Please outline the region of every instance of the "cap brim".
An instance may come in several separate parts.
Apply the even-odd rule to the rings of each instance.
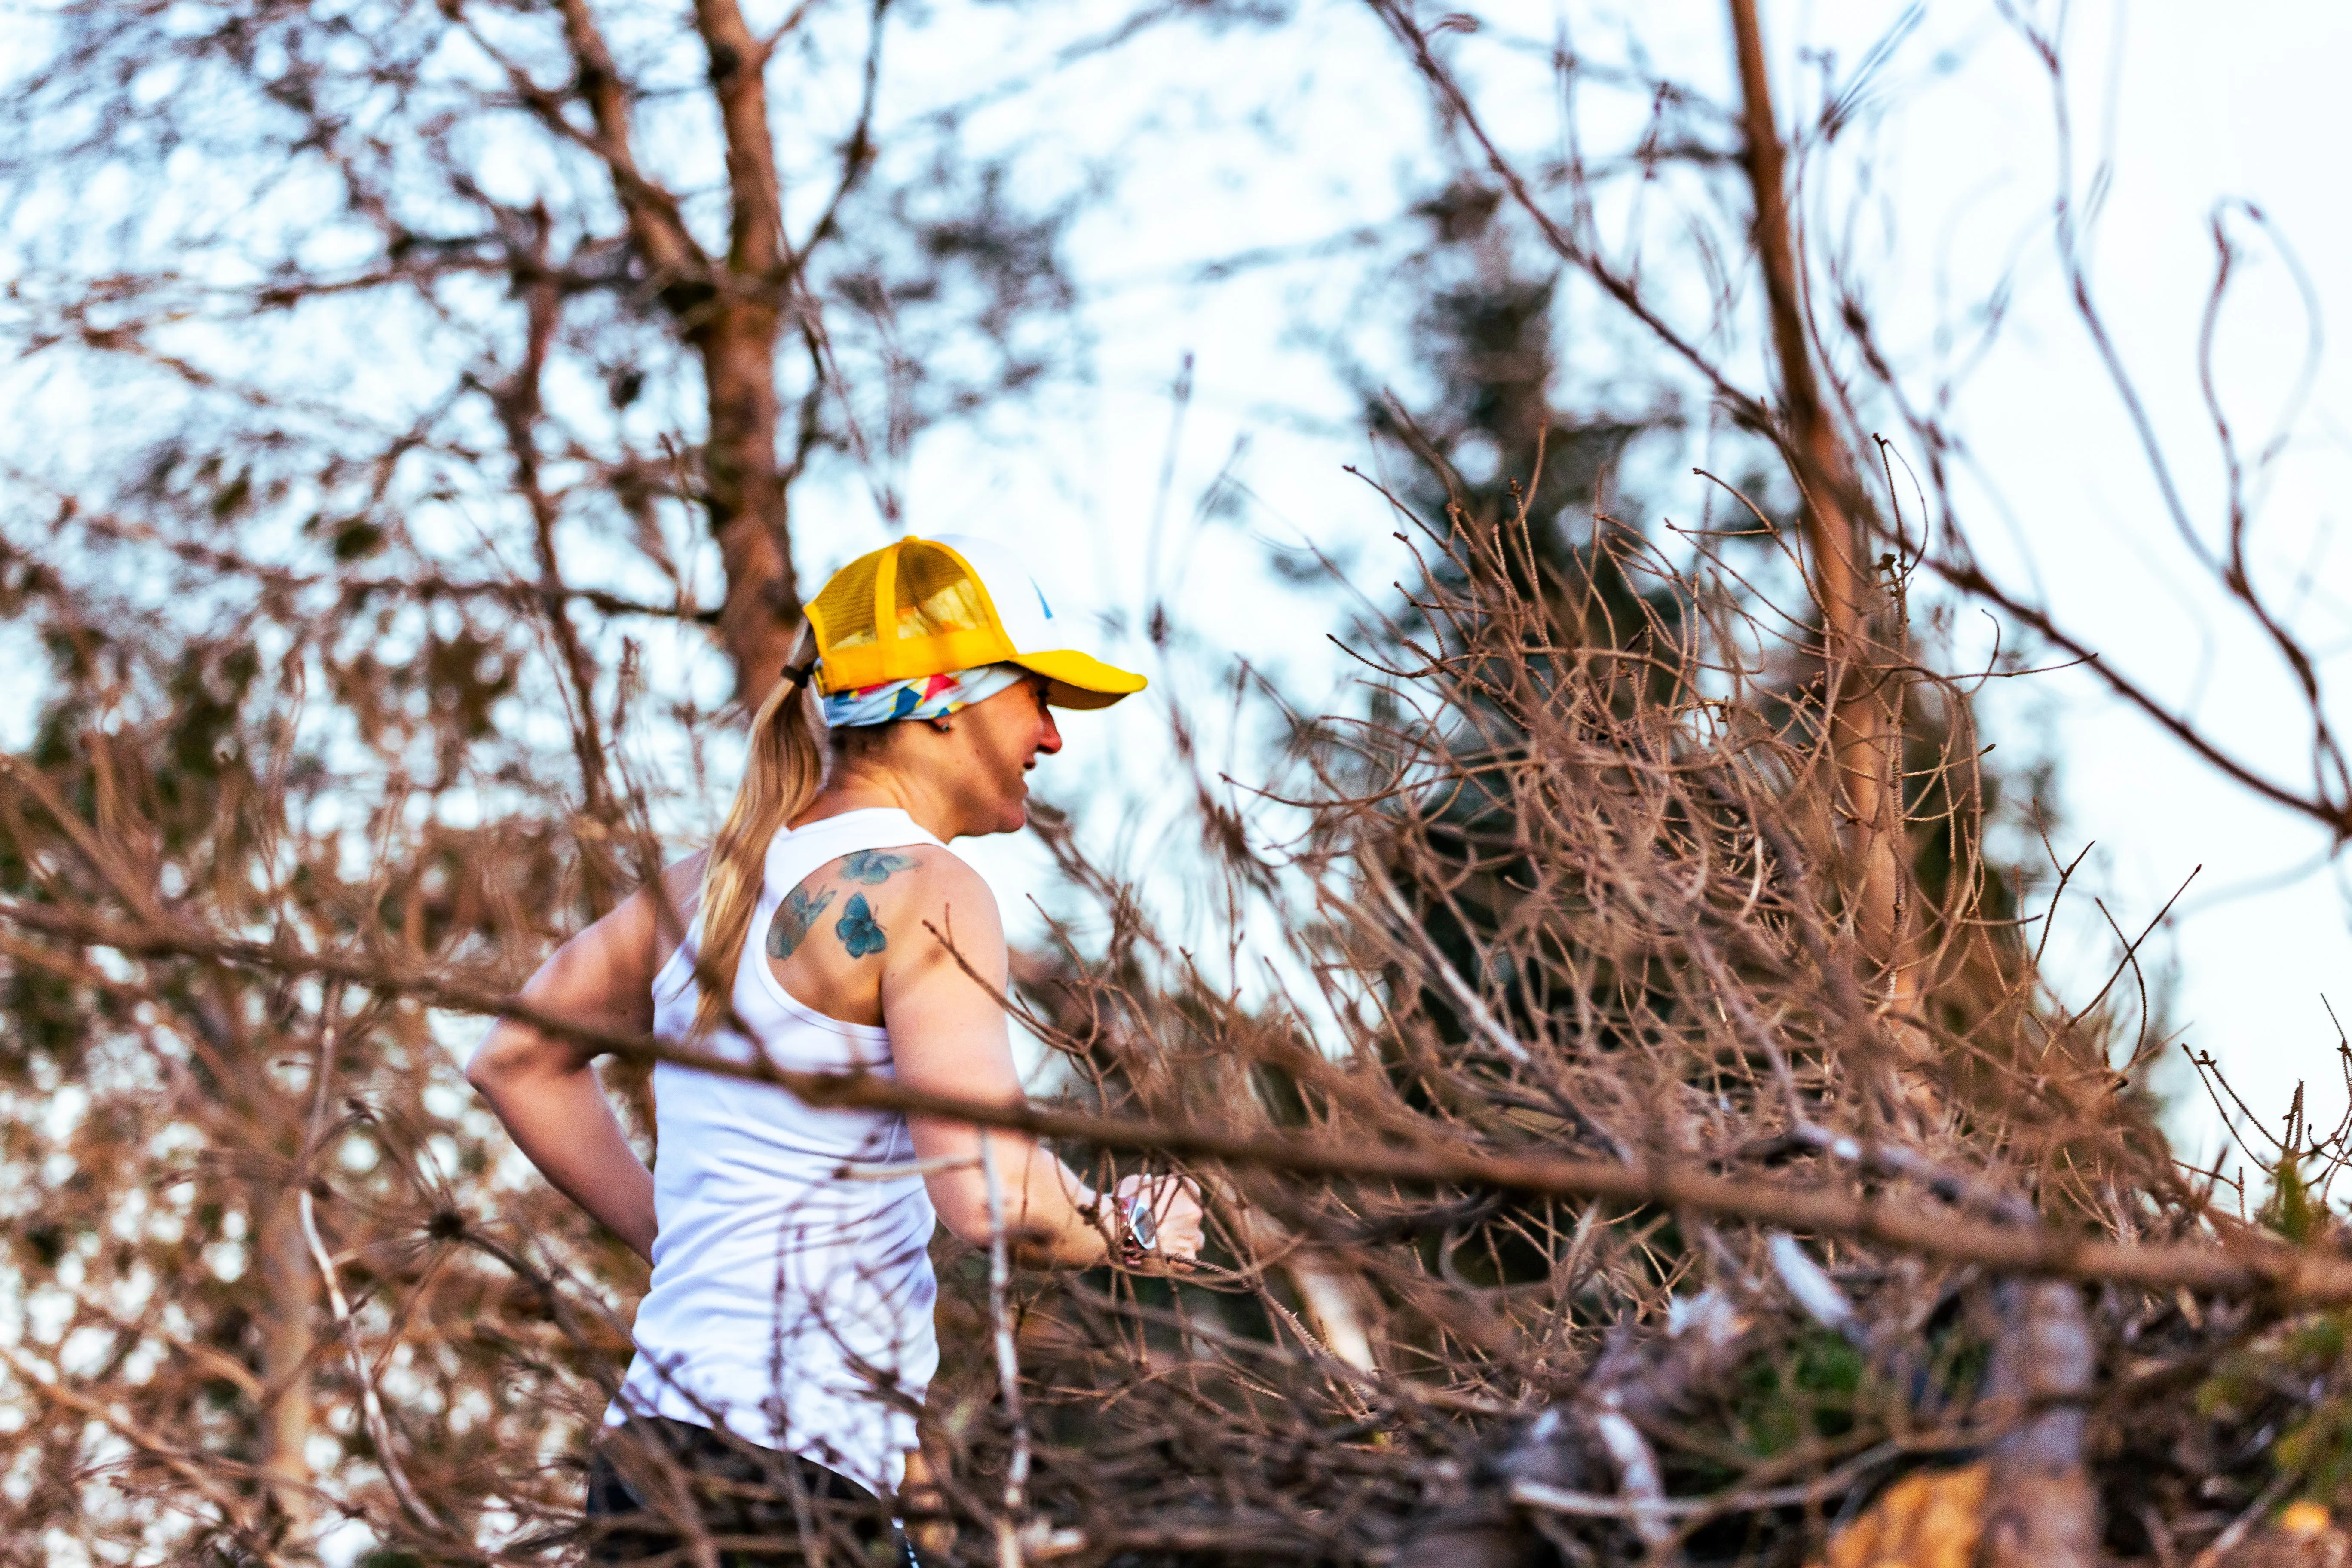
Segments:
[[[1075,710],[1103,709],[1145,688],[1148,683],[1144,676],[1118,668],[1076,650],[1058,650],[1031,654],[1016,654],[1009,661],[1052,681],[1046,699],[1050,705]]]

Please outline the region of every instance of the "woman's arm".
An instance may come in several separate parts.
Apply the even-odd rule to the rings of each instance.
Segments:
[[[516,1019],[501,1019],[488,1032],[468,1063],[467,1079],[480,1091],[528,1159],[561,1191],[648,1259],[656,1230],[651,1173],[631,1147],[592,1068],[595,1052],[573,1039],[551,1036]],[[559,948],[522,988],[521,998],[548,1015],[608,1032],[642,1034],[652,1026],[652,979],[677,939],[674,921],[664,921],[651,890],[642,890]],[[698,856],[664,874],[673,910],[698,879]]]
[[[997,998],[1006,980],[1006,947],[992,895],[976,873],[947,854],[933,854],[909,882],[893,939],[883,981],[883,1008],[898,1082],[911,1088],[986,1103],[1016,1104],[1025,1098],[1013,1059],[1004,1012]],[[936,1118],[914,1117],[909,1124],[918,1158],[944,1164],[926,1176],[930,1196],[943,1224],[964,1241],[986,1245],[994,1230],[982,1148],[994,1165],[1003,1221],[1023,1262],[1038,1267],[1080,1268],[1104,1262],[1121,1235],[1113,1205],[1139,1191],[1150,1198],[1157,1221],[1159,1255],[1181,1259],[1197,1255],[1202,1235],[1202,1208],[1188,1182],[1129,1178],[1114,1197],[1101,1199],[1061,1161],[1024,1134]],[[953,953],[924,923],[955,942]],[[958,965],[959,952],[974,974]]]

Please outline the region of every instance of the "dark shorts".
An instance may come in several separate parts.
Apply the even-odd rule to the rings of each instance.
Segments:
[[[823,1542],[822,1561],[833,1564],[901,1568],[915,1562],[883,1503],[856,1481],[803,1457],[773,1450],[704,1426],[662,1418],[642,1418],[600,1435],[592,1452],[583,1536],[588,1563],[605,1568],[662,1560],[683,1566],[692,1563],[692,1521],[716,1547],[722,1568],[784,1568],[818,1560],[814,1543]]]

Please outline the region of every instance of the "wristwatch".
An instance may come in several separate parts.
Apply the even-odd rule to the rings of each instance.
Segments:
[[[1149,1252],[1156,1249],[1157,1237],[1156,1218],[1148,1197],[1139,1194],[1129,1198],[1124,1209],[1128,1246],[1139,1251]]]

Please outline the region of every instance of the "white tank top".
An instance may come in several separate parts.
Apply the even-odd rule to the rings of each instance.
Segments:
[[[937,1286],[927,1252],[937,1221],[921,1176],[861,1181],[838,1175],[845,1163],[904,1163],[914,1157],[905,1117],[892,1111],[809,1108],[782,1089],[662,1062],[653,1071],[657,1135],[653,1278],[634,1321],[635,1358],[605,1423],[617,1426],[632,1411],[733,1431],[751,1442],[804,1455],[885,1495],[897,1489],[916,1436],[914,1415],[939,1362],[932,1316]],[[902,810],[857,809],[777,834],[732,993],[735,1011],[775,1065],[801,1070],[894,1072],[887,1031],[819,1015],[786,992],[764,957],[764,933],[781,899],[816,868],[854,850],[940,845]],[[700,918],[654,982],[656,1035],[686,1040],[697,1005],[688,946],[700,941]],[[721,1030],[706,1048],[750,1061],[752,1042]]]

